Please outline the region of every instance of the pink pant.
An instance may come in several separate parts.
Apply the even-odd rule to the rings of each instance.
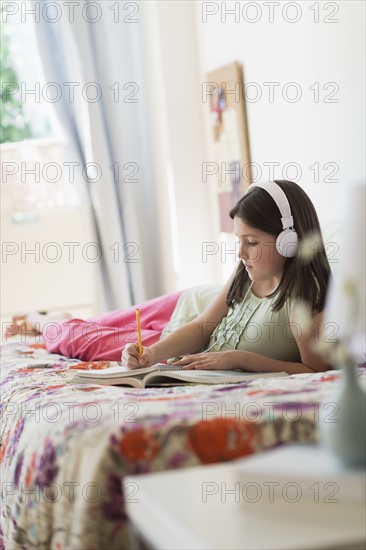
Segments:
[[[42,334],[46,348],[49,352],[56,353],[85,361],[105,360],[120,361],[122,351],[128,342],[137,343],[136,316],[136,307],[140,308],[140,316],[142,340],[144,346],[150,346],[158,341],[164,328],[168,324],[182,290],[175,293],[165,295],[148,301],[138,306],[133,306],[123,310],[115,310],[92,318],[87,321],[79,319],[63,320],[48,323],[44,328]]]

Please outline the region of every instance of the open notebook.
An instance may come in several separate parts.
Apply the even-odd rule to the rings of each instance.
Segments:
[[[182,370],[182,366],[177,366],[166,364],[157,364],[150,367],[133,370],[129,370],[120,363],[114,362],[101,362],[106,366],[101,366],[97,362],[85,364],[82,363],[71,366],[75,371],[75,376],[72,380],[73,383],[92,383],[108,385],[124,385],[139,388],[143,388],[149,386],[157,386],[185,384],[217,384],[236,383],[255,378],[281,376],[287,376],[286,372],[274,372],[250,373],[238,371],[201,370]]]

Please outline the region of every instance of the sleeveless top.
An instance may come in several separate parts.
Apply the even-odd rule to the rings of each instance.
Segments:
[[[291,330],[290,320],[291,312],[295,302],[291,297],[287,299],[283,307],[277,312],[271,311],[276,298],[258,298],[249,289],[245,300],[230,307],[227,314],[217,326],[212,334],[206,351],[215,351],[236,350],[253,352],[274,359],[293,362],[302,362],[296,340],[300,333],[300,327],[296,326]]]
[[[235,350],[248,351],[283,361],[301,362],[300,354],[290,326],[290,315],[295,302],[294,298],[288,298],[281,310],[273,313],[272,308],[275,298],[258,298],[246,286],[247,294],[243,301],[234,305],[227,314],[217,326],[212,334],[206,351],[216,351]],[[171,318],[160,337],[164,338],[180,327],[197,317],[212,301],[222,289],[222,285],[199,285],[182,292]],[[300,329],[299,325],[294,332],[295,336]]]

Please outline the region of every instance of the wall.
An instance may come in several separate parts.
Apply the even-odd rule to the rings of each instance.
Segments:
[[[202,183],[202,162],[213,160],[210,146],[210,124],[208,116],[208,103],[203,103],[201,89],[208,72],[235,60],[242,64],[246,86],[251,156],[257,179],[286,178],[295,180],[306,190],[315,203],[322,225],[342,217],[343,195],[352,182],[365,180],[364,169],[365,136],[364,131],[365,107],[364,22],[365,6],[363,2],[192,2],[167,0],[163,2],[152,1],[141,4],[144,26],[146,64],[150,67],[149,84],[151,124],[156,134],[153,143],[161,235],[166,251],[161,273],[166,291],[199,283],[223,281],[232,270],[234,254],[223,261],[219,253],[204,259],[202,252],[206,242],[220,244],[216,191],[212,182]],[[273,98],[268,95],[272,86]],[[168,216],[169,204],[173,209]]]
[[[354,181],[365,181],[364,163],[365,139],[365,3],[357,1],[325,2],[199,2],[195,3],[197,20],[197,32],[201,42],[204,70],[209,71],[235,60],[243,65],[248,100],[247,107],[252,161],[259,167],[259,180],[272,177],[294,179],[307,191],[313,200],[323,223],[342,215],[342,202],[337,200],[341,190]],[[279,163],[271,174],[269,163]],[[274,96],[269,95],[272,86]]]

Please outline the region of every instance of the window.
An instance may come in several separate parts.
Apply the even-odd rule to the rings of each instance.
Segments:
[[[34,18],[22,16],[22,10],[11,12],[6,9],[6,5],[15,3],[0,1],[2,46],[0,76],[1,98],[0,107],[1,111],[0,144],[2,161],[1,174],[1,211],[26,212],[33,210],[79,204],[85,201],[85,194],[82,183],[69,176],[68,167],[70,163],[65,162],[65,139],[54,108],[51,95],[55,88],[46,83],[38,48]]]
[[[21,19],[20,13],[9,14],[5,9],[7,2],[0,2],[2,47],[0,58],[1,104],[1,126],[0,143],[23,141],[27,139],[55,137],[60,132],[55,115],[47,102],[43,99],[42,92],[44,80],[41,62],[39,56],[34,25],[30,17]]]

